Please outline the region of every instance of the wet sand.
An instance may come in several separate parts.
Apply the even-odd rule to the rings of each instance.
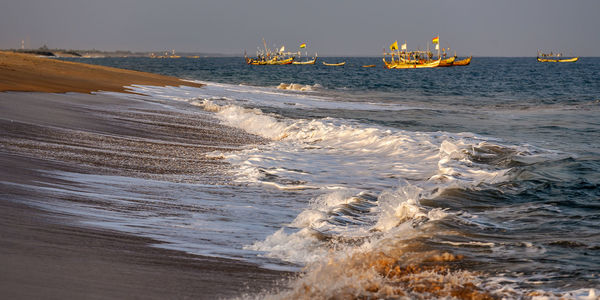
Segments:
[[[3,92],[0,96],[0,264],[0,295],[9,299],[131,298],[152,299],[178,298],[211,299],[236,296],[271,287],[287,273],[262,269],[253,265],[237,261],[198,256],[154,247],[158,242],[154,240],[87,226],[77,216],[40,209],[40,203],[46,206],[87,201],[79,198],[59,199],[53,194],[37,187],[68,184],[53,176],[53,172],[63,171],[86,174],[102,174],[150,178],[161,180],[190,180],[196,182],[224,181],[223,172],[229,166],[219,160],[205,157],[207,151],[235,149],[247,144],[263,142],[260,138],[220,125],[202,112],[168,109],[158,104],[133,98],[128,100],[103,94],[66,94]],[[83,85],[78,91],[94,91],[96,87]],[[7,76],[0,67],[0,77]]]

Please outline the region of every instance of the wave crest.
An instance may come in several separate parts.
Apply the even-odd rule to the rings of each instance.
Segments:
[[[282,90],[306,91],[312,91],[316,89],[321,87],[322,86],[318,84],[312,85],[305,85],[293,83],[281,83],[275,88]]]

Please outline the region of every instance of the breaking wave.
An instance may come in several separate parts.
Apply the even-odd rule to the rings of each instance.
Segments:
[[[304,91],[312,91],[319,88],[322,88],[322,86],[318,84],[310,85],[305,85],[293,83],[281,83],[275,88],[282,90]]]

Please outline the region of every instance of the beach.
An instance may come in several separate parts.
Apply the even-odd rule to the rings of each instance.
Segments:
[[[529,57],[475,57],[469,67],[393,70],[361,66],[381,63],[381,57],[345,57],[346,65],[334,68],[325,65],[249,66],[240,57],[190,58],[108,57],[43,59],[29,65],[68,63],[69,67],[98,68],[116,82],[115,88],[87,86],[79,81],[82,76],[93,83],[95,71],[80,73],[49,71],[58,86],[82,86],[80,93],[7,89],[0,93],[0,134],[2,210],[2,264],[8,266],[0,275],[2,293],[17,298],[210,298],[275,299],[401,298],[512,299],[596,299],[598,294],[598,200],[600,195],[598,137],[598,58],[584,58],[572,64],[546,64]],[[148,73],[170,75],[157,83],[145,82]],[[34,75],[39,69],[31,67],[30,79],[47,78]],[[133,78],[116,68],[136,70]],[[17,64],[2,64],[3,68],[17,70]]]
[[[185,181],[195,183],[224,182],[223,171],[229,167],[225,161],[204,156],[209,151],[229,151],[247,144],[264,142],[261,138],[219,124],[207,115],[169,110],[156,103],[142,101],[133,94],[131,98],[115,97],[106,92],[128,92],[125,86],[138,85],[200,87],[200,84],[183,81],[177,78],[127,70],[60,61],[25,55],[0,52],[0,221],[0,295],[12,299],[59,299],[72,298],[103,299],[109,298],[178,299],[184,298],[211,299],[236,296],[271,287],[288,273],[263,269],[253,264],[235,260],[188,254],[158,247],[160,241],[91,225],[75,214],[66,212],[57,213],[53,206],[74,205],[94,205],[92,197],[82,185],[59,178],[56,174],[102,175],[116,177],[172,182]],[[65,196],[58,189],[83,191]],[[104,207],[109,210],[122,208]]]

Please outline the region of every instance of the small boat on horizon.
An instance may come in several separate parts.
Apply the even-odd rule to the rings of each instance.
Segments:
[[[303,61],[293,61],[293,64],[300,65],[314,65],[318,57],[317,53],[315,53],[315,56],[311,59],[313,60]]]
[[[539,50],[537,56],[537,61],[540,62],[574,62],[578,61],[579,57],[563,58],[564,57],[562,53],[553,54],[555,53],[552,52],[548,53],[543,53]]]
[[[257,51],[257,58],[251,58],[247,56],[246,51],[244,51],[244,56],[245,60],[248,65],[283,65],[292,64],[295,58],[295,53],[285,52],[285,46],[281,46],[281,48],[274,50],[267,48],[265,40],[263,38],[264,51],[260,50]]]
[[[323,62],[324,65],[329,66],[344,66],[346,62],[334,63],[329,63]]]
[[[300,61],[301,55],[301,51],[298,51],[298,55],[297,59],[298,61],[294,60],[293,64],[300,65],[314,65],[318,57],[318,55],[315,51],[315,54],[311,60],[304,61]],[[298,47],[301,49],[306,49],[307,47],[307,43],[303,43]],[[305,51],[305,56],[308,57],[307,51]]]
[[[375,67],[377,65],[371,64],[373,65],[362,65],[362,67],[367,68]]]
[[[385,55],[383,58],[384,66],[389,69],[404,69],[427,68],[434,68],[439,67],[440,63],[441,63],[442,59],[432,61],[418,60],[396,60],[392,57],[390,62],[386,61]]]
[[[388,54],[384,48],[383,58],[384,66],[389,69],[407,69],[426,68],[449,67],[453,66],[454,63],[457,56],[456,55],[446,58],[446,49],[444,48],[440,49],[439,44],[440,42],[439,35],[432,39],[432,43],[435,44],[437,52],[437,59],[432,51],[429,51],[429,44],[426,51],[417,50],[415,51],[411,51],[407,50],[407,45],[406,41],[399,47],[397,40],[389,46],[390,51]],[[390,61],[385,60],[387,55],[391,57]]]

